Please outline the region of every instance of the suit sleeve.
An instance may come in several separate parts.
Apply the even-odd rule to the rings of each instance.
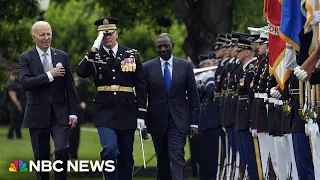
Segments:
[[[24,91],[28,91],[33,90],[50,85],[50,83],[48,77],[46,73],[40,74],[42,75],[34,76],[32,75],[30,66],[27,56],[26,58],[23,54],[19,56],[19,71],[20,81]]]
[[[146,114],[147,110],[146,106],[147,98],[147,84],[146,77],[144,72],[143,67],[138,55],[136,55],[136,62],[135,81],[135,85],[136,97],[138,108],[138,118],[142,119],[146,119]]]
[[[73,77],[72,75],[72,71],[68,55],[66,58],[66,65],[67,63],[65,70],[65,84],[67,97],[68,101],[69,115],[77,115],[78,117],[79,109],[79,105],[80,103],[76,90]]]
[[[320,68],[316,68],[312,74],[310,80],[309,80],[312,85],[316,84],[320,84],[320,77],[319,79],[320,73]]]
[[[191,123],[191,125],[199,125],[200,111],[200,101],[196,83],[194,73],[192,67],[190,63],[188,63],[187,70],[187,95],[188,99]]]
[[[94,63],[95,54],[97,53],[90,51],[81,61],[78,65],[76,71],[77,75],[82,78],[87,78],[93,76],[95,71],[93,61]]]

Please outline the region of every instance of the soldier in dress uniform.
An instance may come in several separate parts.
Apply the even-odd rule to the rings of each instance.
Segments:
[[[229,45],[230,58],[228,62],[227,75],[224,82],[225,95],[223,107],[224,111],[224,117],[223,126],[226,130],[227,137],[228,141],[228,146],[227,148],[229,157],[228,158],[227,166],[226,179],[233,179],[236,167],[236,146],[234,130],[236,106],[237,102],[236,90],[237,84],[237,78],[239,74],[239,70],[241,65],[240,61],[237,58],[237,35],[233,33],[230,37],[228,47]]]
[[[294,69],[294,75],[292,74],[289,80],[290,84],[289,91],[291,95],[290,97],[291,117],[292,120],[291,129],[294,151],[294,154],[296,162],[296,166],[298,173],[299,179],[315,179],[315,171],[319,169],[314,168],[312,153],[310,146],[310,140],[308,136],[309,134],[305,130],[305,126],[307,122],[304,120],[300,111],[304,107],[300,107],[299,96],[299,79],[302,80],[298,72],[301,70],[299,65],[301,65],[305,61],[304,65],[308,64],[307,60],[307,57],[310,61],[312,56],[317,63],[318,59],[314,54],[309,57],[308,50],[309,50],[313,35],[313,31],[305,33],[303,29],[299,34],[299,38],[301,42],[299,55],[296,57],[297,64],[293,65],[294,66],[290,69]],[[310,64],[305,68],[311,68],[311,69],[313,80],[318,79],[316,76],[313,76],[318,70],[313,70],[315,63],[313,66]],[[319,53],[320,48],[318,46],[317,52]]]
[[[252,89],[250,85],[255,74],[254,68],[257,60],[251,47],[251,42],[249,39],[239,38],[237,46],[238,46],[238,57],[242,64],[243,73],[241,74],[238,85],[238,100],[236,114],[236,120],[235,131],[237,131],[240,141],[238,144],[240,153],[240,157],[243,156],[248,173],[249,179],[258,179],[258,173],[256,160],[253,140],[250,130],[249,132],[251,122],[251,118],[250,116],[252,107],[252,103],[254,96]]]
[[[216,118],[213,109],[216,109],[217,104],[213,102],[214,90],[214,76],[215,70],[210,70],[205,72],[204,78],[202,79],[204,83],[203,82],[204,87],[202,92],[201,107],[201,116],[199,124],[199,129],[200,145],[199,158],[200,156],[199,163],[199,170],[200,174],[199,179],[202,180],[212,180],[216,179],[218,164],[219,139],[221,131],[220,124],[220,120]],[[211,61],[210,66],[215,66],[219,63],[219,59],[215,57],[215,54],[208,54],[207,57],[208,59],[204,61]]]
[[[138,56],[136,50],[124,47],[117,43],[118,34],[117,29],[118,19],[112,18],[103,18],[93,22],[98,28],[99,34],[88,54],[82,59],[77,68],[77,73],[79,77],[86,78],[93,77],[97,92],[93,101],[94,126],[97,128],[100,139],[100,143],[103,149],[100,154],[102,160],[112,160],[116,161],[116,171],[109,173],[103,171],[104,179],[112,179],[131,180],[134,162],[133,155],[133,150],[134,134],[137,127],[140,129],[146,128],[144,121],[146,112],[146,100],[147,95],[146,90],[146,81],[142,66]]]
[[[217,40],[215,44],[214,50],[217,58],[221,59],[221,60],[215,73],[215,91],[214,96],[215,102],[213,103],[217,103],[215,116],[219,119],[221,126],[223,123],[223,109],[222,105],[224,101],[224,94],[223,87],[225,79],[227,66],[229,57],[229,53],[228,52],[226,34],[221,33],[219,34],[218,35]],[[225,151],[226,147],[225,131],[221,131],[221,135],[219,140],[219,156],[220,158],[218,164],[219,164],[218,168],[221,169],[221,174],[219,169],[217,172],[217,176],[219,177],[223,177],[226,170],[227,161],[224,159],[227,158],[227,152]],[[224,157],[220,155],[224,153]]]
[[[255,97],[253,101],[253,108],[251,114],[252,123],[251,126],[251,130],[253,138],[258,138],[259,144],[259,149],[256,149],[256,151],[260,151],[260,157],[257,158],[261,164],[257,162],[258,166],[258,170],[262,169],[259,171],[259,175],[262,175],[264,179],[269,178],[269,165],[268,167],[269,154],[274,154],[274,150],[273,137],[269,135],[268,126],[267,108],[268,98],[267,89],[267,85],[269,74],[269,63],[267,55],[268,51],[268,36],[267,32],[263,31],[261,27],[260,32],[260,38],[254,42],[259,43],[258,48],[259,49],[258,54],[258,62],[256,68],[256,73],[254,78],[250,85],[253,89]],[[275,165],[277,163],[272,163]]]

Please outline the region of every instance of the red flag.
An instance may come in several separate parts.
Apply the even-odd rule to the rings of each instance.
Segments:
[[[280,38],[280,30],[281,10],[281,0],[265,0],[265,2],[264,13],[268,21],[269,35],[269,54],[268,52],[270,69],[271,72],[275,77],[279,85],[279,86],[282,90],[284,89],[284,85],[286,81],[289,77],[290,73],[291,72],[286,69],[286,67],[284,59],[285,54],[286,46],[285,42]]]

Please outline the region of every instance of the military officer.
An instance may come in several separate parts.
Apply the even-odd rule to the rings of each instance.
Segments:
[[[257,60],[251,47],[251,42],[249,39],[239,38],[237,46],[238,46],[238,57],[242,64],[243,73],[240,77],[238,85],[238,100],[236,114],[236,122],[235,129],[238,133],[240,141],[239,145],[240,151],[240,157],[243,155],[246,166],[248,173],[250,179],[258,179],[258,174],[254,146],[253,139],[250,131],[249,131],[251,120],[250,116],[252,107],[252,103],[254,96],[252,89],[250,85],[255,74],[254,68]]]
[[[301,113],[303,108],[300,104],[299,97],[299,80],[305,81],[307,77],[307,72],[312,74],[310,81],[313,81],[318,79],[316,75],[317,71],[318,70],[314,69],[315,65],[318,61],[318,56],[320,53],[320,45],[317,49],[310,57],[308,52],[310,45],[312,41],[313,33],[312,31],[305,33],[303,29],[299,34],[300,42],[301,40],[300,51],[296,60],[296,64],[293,60],[293,64],[291,69],[294,69],[294,75],[296,76],[291,75],[290,80],[290,97],[291,115],[292,121],[291,130],[294,150],[294,154],[296,158],[296,163],[299,179],[315,179],[316,174],[319,169],[314,167],[312,153],[310,146],[311,139],[307,136],[310,135],[305,127],[307,123]],[[304,72],[306,77],[301,77],[301,72],[303,76]],[[302,65],[302,69],[301,69],[299,65]]]
[[[237,76],[239,76],[239,71],[241,64],[237,57],[237,40],[238,36],[234,33],[230,36],[228,47],[229,45],[230,58],[228,62],[228,66],[226,70],[227,72],[224,83],[225,95],[223,107],[224,113],[223,127],[227,130],[226,131],[228,142],[228,156],[229,154],[227,166],[226,179],[233,179],[235,171],[236,151],[236,147],[234,131],[235,118],[237,99],[236,91],[237,83]]]
[[[255,76],[250,86],[252,87],[254,92],[255,98],[253,102],[253,107],[251,115],[252,122],[251,126],[251,130],[253,138],[258,137],[259,144],[259,148],[260,154],[260,160],[261,164],[257,162],[258,165],[263,172],[259,172],[259,175],[263,175],[264,180],[269,177],[269,167],[268,162],[269,158],[269,154],[274,154],[274,150],[273,137],[269,135],[268,129],[267,106],[268,95],[267,92],[267,85],[269,74],[269,63],[267,55],[268,51],[268,33],[261,28],[260,29],[260,38],[254,42],[258,44],[258,62]],[[272,163],[275,165],[277,163]]]
[[[79,77],[86,78],[93,77],[97,92],[93,101],[94,126],[97,128],[102,148],[100,155],[102,160],[115,160],[116,170],[110,173],[103,172],[104,179],[113,180],[117,179],[126,180],[131,180],[134,162],[133,155],[133,146],[135,129],[138,127],[139,129],[146,128],[144,121],[146,112],[146,82],[141,63],[137,54],[136,50],[124,47],[118,44],[117,40],[118,36],[117,27],[119,20],[115,18],[103,18],[94,22],[98,29],[99,34],[88,54],[82,59],[77,68],[77,73]]]
[[[220,127],[223,123],[224,117],[222,104],[223,106],[224,94],[223,87],[225,83],[226,71],[228,63],[229,55],[227,44],[226,34],[222,33],[219,33],[221,34],[218,34],[217,40],[215,44],[214,50],[217,58],[221,59],[221,60],[215,73],[215,91],[214,96],[215,102],[217,105],[214,111],[215,111],[215,115],[220,122]],[[227,152],[224,152],[225,157],[220,157],[218,164],[219,164],[217,174],[218,177],[223,177],[225,173],[227,164],[226,158],[228,157]],[[219,141],[219,146],[220,146],[219,150],[220,154],[222,154],[222,150],[226,147],[225,131],[221,130],[221,135]],[[221,169],[221,174],[220,171],[220,167]]]
[[[216,109],[217,104],[213,102],[214,90],[214,76],[215,70],[210,70],[205,72],[204,78],[202,79],[204,83],[204,88],[203,95],[201,101],[201,107],[202,105],[201,114],[201,118],[199,124],[200,149],[199,154],[199,170],[200,174],[199,179],[202,180],[212,179],[216,179],[217,169],[218,166],[219,136],[221,132],[220,123],[219,119],[216,119],[213,109]],[[216,58],[214,54],[208,54],[207,60],[211,61],[210,66],[218,64],[220,59]]]

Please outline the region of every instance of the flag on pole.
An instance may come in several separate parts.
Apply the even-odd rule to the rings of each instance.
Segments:
[[[319,1],[317,0],[301,0],[301,3],[302,7],[301,12],[306,11],[306,21],[304,26],[305,28],[305,33],[310,32],[312,29],[313,33],[313,37],[310,49],[309,50],[309,54],[311,55],[315,50],[318,45],[319,39],[318,41],[319,35],[319,25],[311,25],[310,23],[313,17],[313,12],[315,11],[319,11]]]
[[[280,38],[280,34],[281,8],[281,0],[265,0],[264,14],[266,17],[268,21],[269,39],[269,53],[268,51],[269,61],[270,71],[274,76],[276,79],[279,86],[283,91],[284,89],[284,85],[286,81],[289,77],[291,72],[286,69],[285,59],[284,61],[286,46],[285,41],[284,41]]]
[[[305,23],[306,23],[306,19],[301,10],[301,0],[282,0],[281,20],[280,31],[280,35],[281,39],[292,46],[296,51],[300,52],[300,48],[301,42],[300,44],[299,34],[303,28]]]

